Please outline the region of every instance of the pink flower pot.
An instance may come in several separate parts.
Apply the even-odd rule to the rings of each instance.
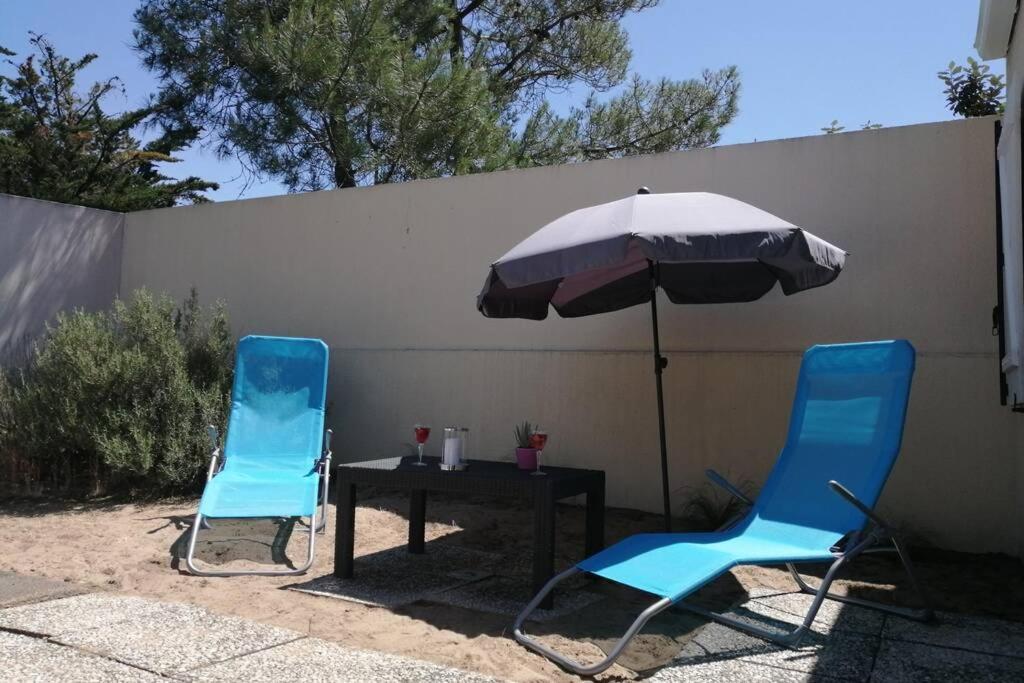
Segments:
[[[537,463],[537,450],[533,448],[516,448],[516,457],[518,468],[522,470],[532,470],[536,469]]]

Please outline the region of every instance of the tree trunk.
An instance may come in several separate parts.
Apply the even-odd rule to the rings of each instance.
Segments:
[[[463,56],[463,28],[457,0],[451,0],[452,17],[451,21],[452,31],[452,41],[449,49],[450,53],[450,57],[453,64],[460,63]]]
[[[356,181],[350,160],[336,158],[334,164],[334,180],[336,188],[356,187]]]

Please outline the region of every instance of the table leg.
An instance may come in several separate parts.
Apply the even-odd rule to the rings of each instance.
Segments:
[[[410,500],[409,521],[408,552],[415,554],[424,554],[425,534],[426,490],[412,490]]]
[[[337,495],[335,560],[334,575],[340,578],[352,578],[353,572],[355,521],[356,486],[352,483],[339,479]]]
[[[533,593],[537,595],[554,573],[554,549],[555,515],[554,496],[549,487],[543,487],[535,493],[534,528]],[[553,605],[553,597],[550,593],[538,606],[542,609],[551,609]]]
[[[588,557],[595,554],[604,548],[604,527],[605,505],[604,498],[605,492],[603,475],[599,483],[595,483],[588,491],[586,495],[585,548],[585,556]]]

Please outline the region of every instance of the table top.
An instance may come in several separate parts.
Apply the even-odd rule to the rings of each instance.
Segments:
[[[604,472],[600,470],[584,470],[571,467],[540,467],[548,476],[533,476],[526,470],[520,470],[514,463],[485,460],[470,460],[465,470],[449,471],[440,469],[440,457],[423,457],[424,466],[414,465],[417,456],[407,456],[403,458],[386,458],[358,463],[340,463],[335,470],[336,478],[342,482],[441,492],[532,498],[536,500],[552,500],[593,493],[604,495]]]
[[[529,470],[522,470],[514,463],[489,460],[470,460],[465,470],[441,470],[439,457],[423,456],[424,466],[414,465],[417,460],[417,456],[407,456],[402,458],[386,458],[355,463],[338,463],[337,470],[371,470],[382,473],[391,472],[404,476],[421,474],[425,476],[439,476],[466,479],[487,479],[520,480],[524,483],[542,483],[546,481],[557,481],[604,476],[603,470],[591,470],[572,467],[552,467],[541,464],[541,471],[546,472],[547,476],[533,476]]]

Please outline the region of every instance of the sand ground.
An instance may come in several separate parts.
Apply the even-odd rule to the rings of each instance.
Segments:
[[[511,617],[422,602],[390,609],[282,590],[286,586],[333,571],[334,510],[331,505],[326,536],[318,537],[317,559],[307,577],[251,577],[205,578],[189,576],[178,557],[197,501],[120,504],[101,501],[77,504],[14,500],[0,503],[0,568],[155,598],[203,605],[215,611],[289,628],[354,647],[395,653],[515,681],[562,681],[577,680],[552,664],[526,651],[510,638]],[[933,551],[917,553],[920,577],[939,608],[1024,621],[1024,567],[1016,560],[998,556],[973,556]],[[513,573],[529,566],[531,510],[491,499],[438,498],[428,503],[427,544],[440,541],[500,555]],[[596,657],[650,598],[599,585],[604,599],[576,614],[535,628],[553,643],[580,657]],[[360,501],[357,513],[356,558],[404,545],[407,539],[406,498],[385,492],[375,492]],[[600,677],[604,680],[634,679],[637,673],[667,662],[700,623],[690,616],[668,613],[650,626],[622,661]],[[779,568],[739,568],[703,590],[700,599],[722,606],[740,600],[751,587],[793,590],[789,576]],[[888,557],[866,558],[852,578],[836,588],[874,599],[911,600],[913,595],[900,587],[899,565]],[[249,566],[252,559],[269,560],[269,534],[253,525],[245,543],[226,541],[205,546],[201,557],[230,566]],[[583,512],[575,506],[559,508],[556,566],[569,566],[583,551]],[[608,543],[635,532],[658,530],[658,517],[632,511],[608,510],[606,528]],[[286,552],[291,559],[303,558],[307,536],[302,530],[293,533]]]

